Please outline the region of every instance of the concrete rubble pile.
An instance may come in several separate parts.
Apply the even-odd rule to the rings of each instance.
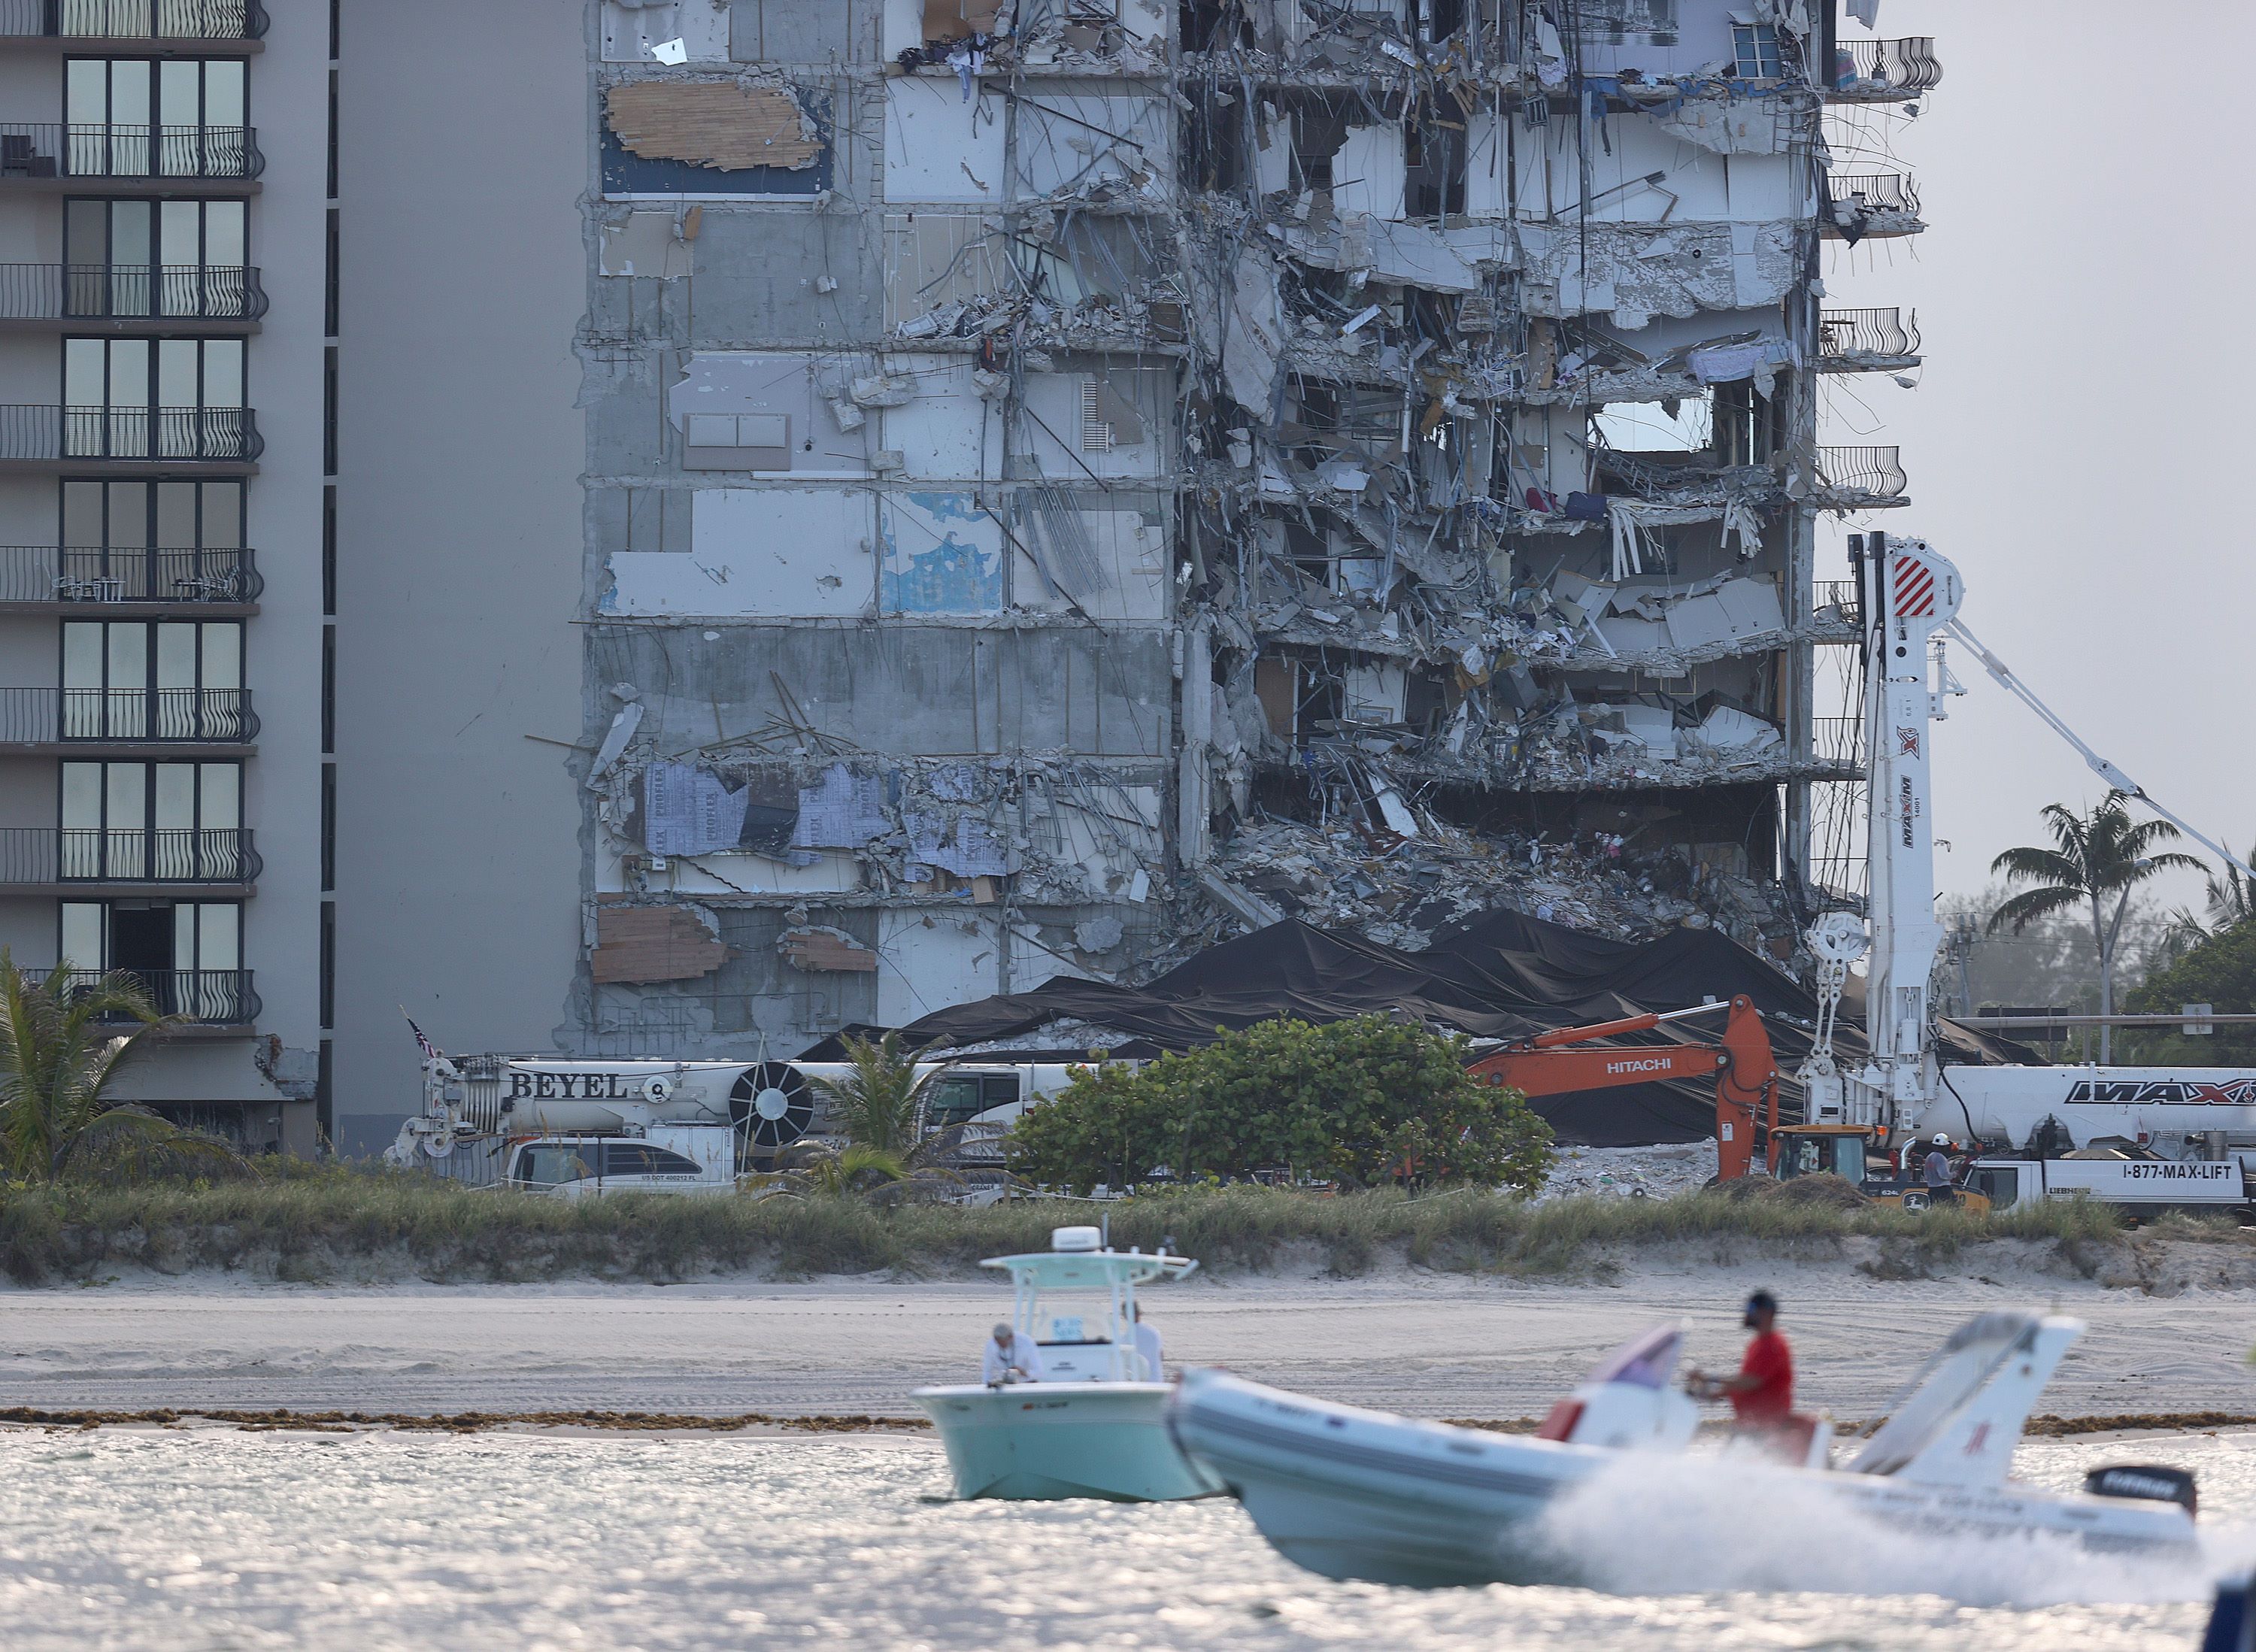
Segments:
[[[1573,1197],[1674,1197],[1697,1191],[1718,1175],[1717,1145],[1712,1141],[1636,1147],[1562,1147],[1551,1174],[1537,1197],[1546,1200]]]
[[[1438,931],[1501,907],[1619,940],[1646,940],[1672,927],[1717,927],[1754,950],[1793,946],[1794,917],[1775,885],[1715,872],[1674,848],[1646,852],[1609,833],[1565,844],[1513,834],[1488,837],[1435,822],[1414,838],[1376,839],[1366,834],[1273,819],[1245,826],[1218,849],[1212,871],[1237,892],[1318,928],[1350,931],[1404,951],[1422,951]]]
[[[597,904],[692,899],[860,935],[877,981],[809,992],[797,978],[614,991],[596,1015],[645,1025],[655,997],[741,993],[736,1025],[814,1034],[1068,971],[1133,983],[1217,938],[1288,914],[1414,949],[1453,919],[1503,904],[1625,938],[1705,921],[1774,956],[1810,912],[1858,893],[1862,862],[1823,830],[1864,771],[1857,709],[1832,704],[1819,650],[1859,639],[1861,616],[1815,580],[1816,518],[1907,503],[1894,448],[1820,443],[1820,377],[1917,366],[1917,332],[1891,312],[1824,308],[1826,248],[1920,231],[1916,191],[1835,149],[1849,105],[1865,131],[1935,83],[1931,42],[1851,39],[1822,0],[841,0],[875,56],[836,53],[743,71],[792,155],[744,187],[812,204],[804,237],[772,213],[729,246],[807,276],[719,286],[718,209],[622,213],[662,286],[699,271],[697,317],[741,314],[726,345],[680,335],[660,384],[627,347],[650,327],[689,328],[687,294],[653,292],[589,347],[590,389],[669,427],[701,481],[689,505],[623,498],[599,576],[589,678],[649,722],[596,753]],[[833,783],[868,803],[847,842],[774,834]],[[650,836],[652,786],[675,808],[721,810],[716,836]],[[699,1004],[670,1023],[722,1032],[730,1019]]]

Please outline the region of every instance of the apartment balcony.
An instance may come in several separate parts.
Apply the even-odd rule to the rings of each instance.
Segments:
[[[1943,76],[1932,37],[1909,37],[1887,40],[1851,40],[1836,43],[1834,81],[1826,95],[1836,101],[1883,102],[1910,97],[1934,88]]]
[[[1899,447],[1888,446],[1819,447],[1815,451],[1820,485],[1812,500],[1820,509],[1852,510],[1883,508],[1907,504],[1908,477],[1900,465]]]
[[[255,192],[265,162],[251,127],[57,123],[0,123],[0,191],[148,195],[239,195]]]
[[[240,617],[254,613],[264,583],[251,549],[191,548],[182,549],[64,548],[43,547],[0,547],[0,613],[51,613],[60,608],[77,617],[109,618]]]
[[[1900,309],[1891,307],[1823,310],[1818,325],[1817,350],[1820,369],[1829,371],[1900,371],[1919,364],[1921,342],[1914,311],[1907,321]]]
[[[0,0],[0,50],[34,50],[107,55],[113,50],[157,55],[227,56],[261,52],[270,18],[259,0]]]
[[[1855,777],[1861,777],[1867,766],[1864,718],[1854,716],[1818,716],[1811,718],[1811,753],[1813,760],[1854,772]]]
[[[121,969],[111,972],[130,977],[140,985],[159,1013],[178,1018],[187,1026],[175,1031],[248,1030],[263,1011],[263,1004],[253,986],[251,971]],[[87,989],[103,978],[102,971],[74,969],[67,978],[74,987]],[[102,1018],[106,1024],[130,1025],[130,1018],[121,1015]]]
[[[1831,174],[1824,176],[1825,192],[1820,225],[1824,235],[1852,244],[1864,239],[1898,237],[1919,233],[1926,228],[1920,217],[1921,204],[1914,179],[1907,173]]]
[[[269,305],[257,268],[215,266],[137,266],[0,264],[0,332],[72,333],[81,335],[146,335],[180,333],[187,324],[200,335],[239,335],[256,332]]]
[[[251,409],[229,407],[78,406],[13,404],[0,406],[0,473],[56,474],[66,471],[76,477],[137,476],[173,471],[215,476],[253,475],[264,445]]]
[[[9,754],[139,757],[176,757],[185,748],[215,756],[248,754],[260,728],[248,688],[64,688],[0,687],[0,751]]]
[[[0,829],[0,892],[70,896],[109,894],[185,897],[247,894],[264,868],[249,830],[121,830],[22,827]]]
[[[1814,582],[1812,597],[1812,629],[1821,632],[1842,632],[1852,639],[1862,636],[1862,597],[1857,580]]]

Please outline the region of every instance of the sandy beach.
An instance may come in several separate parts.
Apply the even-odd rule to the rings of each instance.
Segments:
[[[306,1287],[207,1275],[0,1294],[0,1406],[132,1410],[165,1407],[414,1412],[598,1409],[646,1412],[910,1415],[909,1388],[969,1375],[983,1334],[1009,1301],[999,1283],[838,1280],[804,1284]],[[1803,1401],[1847,1418],[1870,1416],[1955,1324],[1978,1310],[2057,1307],[2090,1324],[2048,1391],[2043,1409],[2068,1416],[2207,1410],[2256,1415],[2256,1373],[2243,1358],[2256,1336],[2256,1289],[2176,1288],[2168,1295],[2083,1281],[2002,1243],[1966,1253],[1954,1278],[1886,1281],[1846,1263],[1630,1265],[1604,1282],[1528,1282],[1388,1267],[1359,1280],[1230,1274],[1150,1292],[1147,1307],[1176,1363],[1215,1364],[1311,1394],[1427,1415],[1504,1419],[1542,1414],[1613,1343],[1660,1319],[1690,1322],[1689,1359],[1719,1366],[1738,1359],[1737,1303],[1759,1283],[1778,1290],[1798,1356]]]

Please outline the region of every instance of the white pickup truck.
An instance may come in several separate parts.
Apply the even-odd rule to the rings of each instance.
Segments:
[[[2039,1198],[2066,1198],[2080,1195],[2133,1211],[2194,1210],[2238,1213],[2256,1205],[2240,1159],[2190,1161],[2111,1157],[2045,1159],[1984,1158],[1970,1165],[1962,1183],[1967,1190],[1986,1195],[1993,1210]]]

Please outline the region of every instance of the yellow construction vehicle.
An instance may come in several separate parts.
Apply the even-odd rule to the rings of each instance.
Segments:
[[[1879,1131],[1866,1127],[1829,1124],[1784,1126],[1771,1133],[1771,1160],[1773,1175],[1782,1183],[1804,1175],[1833,1174],[1853,1184],[1876,1202],[1910,1210],[1927,1210],[1935,1204],[1928,1188],[1896,1166],[1881,1147]],[[1992,1205],[1988,1195],[1962,1185],[1952,1189],[1953,1203],[1970,1214],[1987,1215]]]

